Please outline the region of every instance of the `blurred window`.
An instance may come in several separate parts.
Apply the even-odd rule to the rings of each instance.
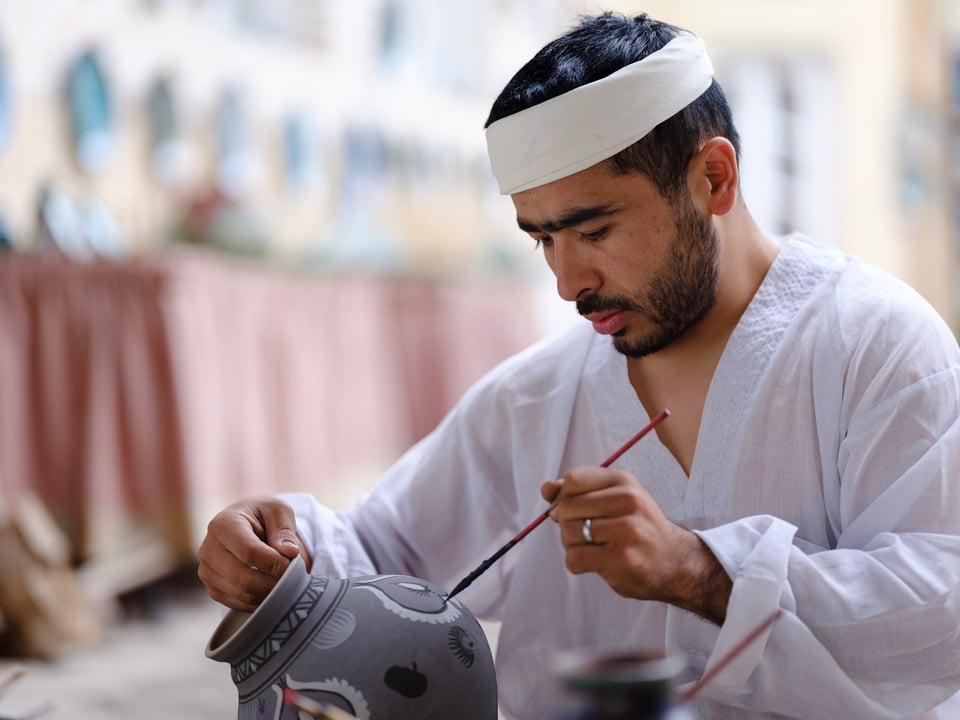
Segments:
[[[800,55],[787,57],[745,56],[728,58],[718,70],[718,77],[728,97],[741,138],[741,184],[747,204],[764,229],[776,233],[800,231],[825,242],[836,243],[836,214],[834,202],[837,192],[834,168],[836,143],[835,86],[832,66],[816,57]]]

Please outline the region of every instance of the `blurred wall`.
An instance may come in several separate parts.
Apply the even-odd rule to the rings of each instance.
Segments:
[[[162,248],[188,207],[214,191],[224,191],[248,211],[249,226],[261,227],[270,256],[297,260],[305,254],[353,254],[358,262],[400,258],[401,265],[458,272],[473,264],[515,262],[488,210],[498,199],[487,166],[482,125],[494,93],[544,30],[553,35],[569,21],[571,3],[414,0],[284,0],[4,0],[0,5],[0,50],[10,98],[7,138],[0,147],[0,209],[18,247],[29,248],[36,242],[38,190],[50,182],[76,200],[102,199],[121,224],[127,251],[142,252]],[[111,96],[116,126],[110,160],[95,172],[81,168],[74,153],[64,99],[65,78],[73,61],[89,50],[100,60]],[[175,168],[158,169],[147,108],[152,85],[162,78],[169,83],[176,108],[180,145]],[[244,156],[234,163],[235,177],[225,183],[217,114],[228,92],[242,105]],[[284,126],[293,119],[303,121],[309,170],[296,187],[290,182],[284,156]]]
[[[8,139],[0,146],[0,208],[18,247],[34,243],[38,189],[51,180],[75,198],[101,198],[116,216],[131,250],[148,251],[163,247],[188,205],[222,184],[215,114],[227,90],[238,90],[247,110],[247,172],[234,190],[271,256],[289,259],[331,255],[437,271],[533,267],[550,293],[552,282],[514,226],[510,200],[496,196],[485,155],[482,124],[494,96],[521,62],[597,3],[547,0],[355,0],[349,3],[317,0],[6,0],[0,3],[0,46],[11,96]],[[774,233],[800,229],[904,277],[955,324],[957,297],[954,83],[960,10],[949,0],[731,0],[715,4],[699,0],[610,1],[602,7],[638,11],[690,28],[705,38],[743,134],[743,186],[746,200],[763,225]],[[71,61],[91,47],[98,52],[113,91],[117,117],[116,144],[110,163],[98,173],[82,172],[74,158],[63,106],[63,78]],[[182,148],[176,173],[157,173],[145,103],[153,82],[167,77],[180,110]],[[289,181],[283,153],[284,125],[294,117],[308,125],[310,169],[296,186]]]
[[[927,297],[955,328],[958,318],[955,201],[949,179],[953,169],[950,84],[957,53],[957,3],[947,0],[727,0],[721,4],[690,0],[648,0],[644,2],[615,2],[610,5],[628,12],[646,11],[655,17],[688,28],[704,38],[743,135],[743,190],[746,201],[765,227],[774,233],[794,229],[814,235],[900,276]]]

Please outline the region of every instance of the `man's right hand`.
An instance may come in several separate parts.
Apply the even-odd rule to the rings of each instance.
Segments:
[[[255,496],[231,505],[217,514],[208,525],[207,534],[198,551],[199,563],[198,575],[212,599],[230,608],[250,612],[260,604],[287,568],[291,559],[301,553],[309,569],[311,562],[310,555],[297,532],[294,512],[289,505],[271,496]]]

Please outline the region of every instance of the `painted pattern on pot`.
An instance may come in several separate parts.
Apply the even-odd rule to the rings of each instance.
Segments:
[[[458,716],[458,720],[495,720],[497,716],[497,689],[492,656],[482,629],[470,611],[456,599],[446,601],[446,592],[423,580],[405,575],[384,575],[343,579],[329,578],[307,574],[302,558],[297,557],[255,613],[229,611],[214,631],[206,650],[207,657],[231,665],[231,676],[239,694],[239,720],[299,720],[298,711],[281,703],[285,686],[316,702],[329,704],[362,720],[389,720],[442,718]]]

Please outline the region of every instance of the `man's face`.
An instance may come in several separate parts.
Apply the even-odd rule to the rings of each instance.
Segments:
[[[703,317],[715,303],[718,278],[718,237],[708,217],[700,213],[686,190],[673,204],[667,201],[647,178],[639,174],[613,175],[603,163],[563,179],[512,196],[518,215],[518,225],[542,245],[546,260],[557,277],[558,291],[562,298],[576,302],[578,311],[593,323],[596,332],[611,335],[616,350],[630,357],[643,357],[667,346]]]

